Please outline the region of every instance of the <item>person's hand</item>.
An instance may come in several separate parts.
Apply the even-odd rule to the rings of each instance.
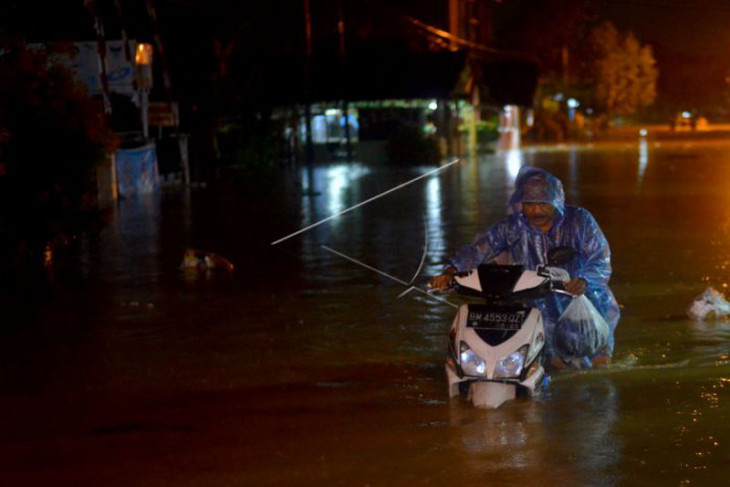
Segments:
[[[445,270],[443,274],[435,276],[429,281],[428,286],[431,289],[441,291],[445,291],[451,287],[451,283],[453,276],[456,272],[456,268],[450,267]]]
[[[574,295],[580,295],[584,294],[587,288],[587,282],[582,278],[574,278],[564,284],[565,291],[566,291]]]

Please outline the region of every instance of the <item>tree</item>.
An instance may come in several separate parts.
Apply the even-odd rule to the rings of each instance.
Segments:
[[[642,46],[632,32],[620,33],[612,23],[607,21],[593,29],[589,36],[589,50],[586,76],[583,81],[589,86],[594,86],[592,96],[595,108],[609,117],[616,115],[634,115],[639,108],[652,105],[656,98],[656,84],[658,73],[651,46],[647,45]]]
[[[29,49],[19,42],[0,42],[0,243],[3,254],[40,256],[47,245],[61,236],[69,237],[83,231],[88,219],[96,211],[94,167],[113,150],[116,136],[107,128],[103,111],[74,78],[71,72],[42,51]]]

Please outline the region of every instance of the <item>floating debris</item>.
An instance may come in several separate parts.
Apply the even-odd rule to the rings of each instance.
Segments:
[[[698,321],[702,321],[706,319],[719,319],[730,315],[730,304],[725,298],[723,294],[709,286],[705,291],[694,300],[687,310],[687,315],[693,320]]]
[[[223,271],[228,273],[232,273],[234,269],[234,265],[227,259],[214,253],[195,249],[187,248],[184,253],[183,261],[180,267],[185,270],[210,271]]]

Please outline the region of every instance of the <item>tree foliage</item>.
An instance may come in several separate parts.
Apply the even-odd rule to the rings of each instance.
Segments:
[[[642,46],[632,32],[620,33],[612,23],[605,22],[591,30],[589,37],[589,47],[587,69],[583,82],[594,87],[593,100],[595,108],[609,116],[618,115],[633,115],[639,108],[652,105],[656,98],[656,84],[658,73],[651,46],[647,45]]]
[[[51,240],[62,234],[70,235],[81,230],[84,219],[95,209],[94,165],[102,161],[114,149],[114,134],[107,127],[103,112],[68,70],[43,51],[32,50],[21,44],[7,42],[0,45],[0,224],[2,228],[1,240],[7,252],[18,247],[37,254]]]
[[[617,115],[631,115],[641,108],[652,105],[657,97],[656,86],[658,71],[651,46],[641,44],[632,32],[621,32],[609,21],[597,22],[596,3],[589,0],[517,0],[502,4],[502,10],[509,10],[510,16],[497,30],[501,43],[500,47],[530,52],[540,63],[540,89],[542,98],[559,100],[572,97],[578,99],[582,107],[592,107],[596,113],[610,117]]]

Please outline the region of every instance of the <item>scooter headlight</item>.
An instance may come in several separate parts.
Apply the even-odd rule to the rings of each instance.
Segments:
[[[527,352],[530,346],[526,345],[507,356],[497,363],[494,374],[494,378],[515,378],[519,377],[523,369]]]
[[[486,364],[475,352],[470,349],[466,343],[462,341],[460,344],[460,349],[459,356],[461,367],[465,374],[473,376],[484,376],[486,373]]]

